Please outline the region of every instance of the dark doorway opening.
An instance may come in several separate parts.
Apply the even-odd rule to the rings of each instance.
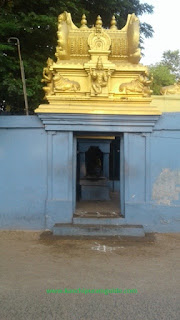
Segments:
[[[73,217],[93,218],[95,217],[102,218],[111,218],[124,217],[121,213],[120,206],[120,142],[121,136],[105,137],[107,136],[95,137],[91,136],[85,137],[77,137],[77,171],[76,178],[77,176],[76,187],[76,209]]]

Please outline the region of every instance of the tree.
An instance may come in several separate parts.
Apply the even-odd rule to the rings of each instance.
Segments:
[[[168,50],[163,53],[162,62],[163,65],[166,66],[167,66],[171,73],[175,75],[176,79],[176,80],[180,80],[180,52],[179,50],[175,50],[175,51]]]
[[[161,87],[169,85],[174,84],[175,80],[175,75],[171,73],[168,67],[168,66],[162,64],[162,63],[158,63],[155,65],[150,66],[150,72],[153,76],[153,82],[151,86],[152,91],[153,89],[153,94],[158,95],[160,95],[160,91]]]
[[[54,53],[54,49],[56,44],[57,18],[59,12],[66,10],[72,12],[76,19],[80,19],[83,12],[83,10],[80,6],[80,1],[78,0],[69,1],[67,6],[66,1],[41,0],[41,1],[32,0],[25,4],[23,0],[1,0],[0,25],[0,79],[1,83],[0,92],[0,100],[6,100],[7,104],[11,105],[11,112],[14,113],[24,114],[24,105],[22,85],[20,74],[19,61],[17,50],[17,47],[7,42],[8,38],[13,36],[19,38],[21,45],[21,51],[24,64],[25,73],[27,81],[26,81],[28,100],[31,114],[43,98],[43,94],[41,80],[42,74],[42,70],[46,63],[47,56],[53,57]]]
[[[153,74],[154,79],[151,88],[152,86],[153,93],[159,95],[161,87],[174,84],[176,81],[180,80],[180,54],[179,50],[175,50],[175,51],[168,50],[168,51],[163,52],[162,58],[160,62],[154,65],[151,65],[149,69],[150,69],[150,73]]]
[[[72,0],[68,1],[64,0],[33,0],[26,2],[22,0],[0,0],[0,80],[1,84],[0,89],[0,101],[6,100],[6,104],[10,105],[12,114],[24,114],[24,105],[22,85],[20,74],[19,61],[16,46],[7,42],[8,38],[12,37],[16,37],[20,40],[21,46],[21,52],[24,64],[28,99],[31,115],[36,107],[42,102],[43,97],[43,93],[41,80],[42,76],[42,71],[48,57],[54,58],[55,49],[57,41],[57,18],[60,13],[64,11],[71,12],[74,23],[80,26],[81,17],[84,12],[87,15],[88,25],[91,25],[95,23],[97,15],[101,13],[104,27],[109,27],[112,16],[115,13],[119,29],[124,26],[129,13],[134,13],[138,16],[144,13],[152,13],[153,7],[145,3],[141,5],[139,0],[104,0],[103,2],[98,0]],[[144,37],[152,36],[152,27],[147,24],[141,26]]]
[[[84,6],[88,12],[87,16],[88,22],[91,26],[95,23],[97,15],[100,14],[102,18],[104,27],[109,27],[112,16],[115,15],[116,17],[117,22],[117,26],[120,30],[126,23],[127,17],[129,13],[134,13],[137,15],[135,16],[140,16],[145,13],[153,14],[153,6],[146,3],[142,3],[141,4],[139,0],[106,0],[102,1],[96,0],[86,0],[81,2],[85,5]],[[150,25],[146,23],[142,23],[141,26],[141,31],[145,38],[146,37],[152,37],[153,33],[153,29]]]

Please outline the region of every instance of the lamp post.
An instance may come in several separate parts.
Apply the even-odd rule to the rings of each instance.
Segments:
[[[8,40],[8,42],[11,42],[11,40],[15,40],[16,41],[15,44],[17,44],[19,58],[20,66],[21,76],[23,87],[24,100],[25,104],[25,109],[26,115],[29,115],[29,111],[28,104],[27,95],[26,86],[25,75],[23,62],[21,57],[20,42],[18,38],[16,37],[10,37]]]

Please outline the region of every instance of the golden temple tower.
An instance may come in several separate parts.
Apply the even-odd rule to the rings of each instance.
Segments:
[[[64,12],[58,16],[58,29],[57,34],[58,38],[55,56],[56,56],[56,63],[48,57],[47,64],[43,71],[43,77],[45,97],[49,103],[41,105],[34,111],[37,113],[67,113],[98,114],[117,114],[140,115],[156,115],[161,114],[157,108],[151,104],[151,94],[150,85],[153,79],[149,79],[148,68],[139,63],[141,57],[139,43],[139,21],[135,14],[128,15],[127,22],[125,26],[120,30],[117,29],[115,16],[112,17],[110,29],[104,29],[102,19],[98,16],[95,24],[92,28],[88,28],[87,23],[86,16],[82,15],[81,27],[77,28],[72,21],[70,13]]]

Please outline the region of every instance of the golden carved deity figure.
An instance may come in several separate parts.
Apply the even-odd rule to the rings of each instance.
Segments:
[[[102,92],[102,88],[107,86],[108,80],[111,74],[110,70],[106,71],[104,69],[101,57],[99,57],[97,62],[96,69],[90,69],[90,73],[92,81],[92,88],[94,92],[95,95],[101,94]]]
[[[161,95],[167,95],[176,94],[180,94],[180,80],[176,83],[175,83],[172,85],[162,87],[160,91]]]
[[[46,84],[46,86],[42,88],[44,89],[43,90],[45,91],[45,95],[50,95],[54,94],[53,76],[53,70],[52,72],[51,68],[53,64],[53,60],[50,58],[48,58],[47,61],[47,68],[46,66],[43,70],[43,80],[42,78],[41,82],[45,82]]]
[[[54,76],[53,81],[54,79],[54,86],[57,91],[73,91],[75,92],[80,90],[80,86],[78,82],[71,80],[67,79],[60,75],[60,73],[58,73]]]
[[[150,88],[150,86],[151,82],[152,84],[153,78],[152,76],[150,80],[148,77],[148,73],[146,70],[143,75],[139,75],[137,79],[130,81],[132,82],[123,83],[120,85],[119,90],[120,92],[125,94],[132,93],[138,93],[143,95],[144,97],[149,96],[151,95],[152,91]]]

